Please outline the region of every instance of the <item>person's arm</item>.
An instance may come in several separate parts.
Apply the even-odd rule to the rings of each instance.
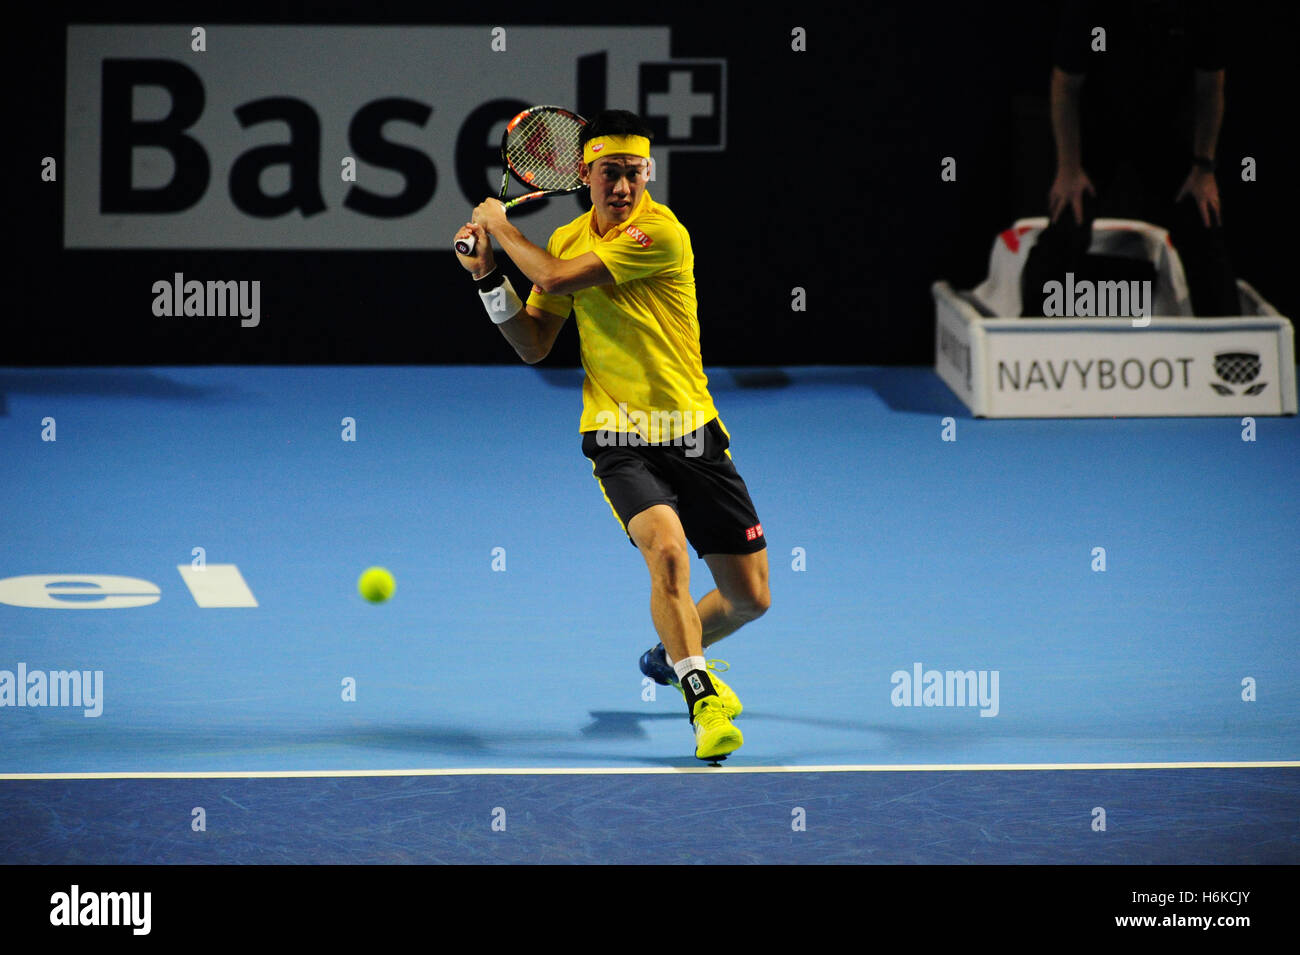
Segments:
[[[1214,170],[1215,153],[1224,113],[1225,69],[1204,70],[1197,68],[1195,72],[1193,145],[1193,165],[1174,201],[1180,201],[1186,194],[1192,197],[1207,228],[1212,227],[1211,211],[1215,222],[1221,223],[1219,195]]]
[[[534,364],[545,358],[549,353],[567,317],[555,315],[530,305],[527,305],[506,321],[498,323],[497,327],[524,362]],[[476,281],[489,277],[497,268],[490,238],[482,227],[473,223],[467,223],[458,234],[456,238],[476,237],[475,255],[466,256],[457,252],[458,259]]]
[[[532,243],[507,219],[502,203],[495,199],[487,199],[474,210],[472,219],[501,244],[502,248],[520,270],[543,292],[551,294],[569,294],[589,287],[614,284],[614,279],[600,258],[591,252],[569,259],[558,258]]]
[[[1049,211],[1053,222],[1067,206],[1073,210],[1076,223],[1083,222],[1083,196],[1085,192],[1095,195],[1095,190],[1082,165],[1081,132],[1081,105],[1084,74],[1071,74],[1053,66],[1050,89],[1051,118],[1057,158],[1057,172],[1049,193]]]
[[[1211,71],[1195,69],[1195,80],[1194,155],[1214,159],[1224,114],[1226,69]]]
[[[532,305],[526,305],[524,310],[499,326],[502,333],[519,355],[523,361],[529,364],[535,364],[547,357],[562,327],[567,320],[567,316],[561,317],[544,311]]]

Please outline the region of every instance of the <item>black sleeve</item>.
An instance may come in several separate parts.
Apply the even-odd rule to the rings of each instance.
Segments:
[[[1088,70],[1092,28],[1098,24],[1092,22],[1093,4],[1085,0],[1061,0],[1053,52],[1053,65],[1070,74],[1082,74]]]
[[[1189,7],[1187,25],[1189,49],[1192,65],[1197,69],[1215,71],[1226,68],[1229,29],[1231,24],[1230,15],[1226,12],[1224,3],[1219,0],[1194,0]]]

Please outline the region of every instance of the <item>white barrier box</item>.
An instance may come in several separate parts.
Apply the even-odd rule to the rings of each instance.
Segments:
[[[1088,317],[1020,318],[1019,280],[1026,253],[1047,222],[1046,218],[1022,219],[996,239],[988,279],[974,290],[959,293],[943,280],[931,286],[936,305],[935,371],[977,417],[1267,416],[1298,413],[1293,325],[1245,281],[1237,280],[1244,315],[1220,318],[1192,318],[1181,266],[1164,230],[1135,220],[1096,219],[1091,252],[1143,245],[1158,274],[1148,298],[1150,314],[1136,317]]]

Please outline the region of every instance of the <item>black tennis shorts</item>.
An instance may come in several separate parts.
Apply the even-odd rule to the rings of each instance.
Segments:
[[[626,534],[629,520],[650,506],[667,503],[678,513],[687,539],[698,555],[754,553],[766,547],[763,531],[747,489],[728,453],[729,437],[716,418],[677,443],[641,444],[638,436],[608,431],[583,432],[582,453],[593,462],[593,473]]]

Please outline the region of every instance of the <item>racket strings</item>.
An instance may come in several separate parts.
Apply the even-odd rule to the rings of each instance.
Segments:
[[[550,112],[541,112],[526,117],[511,132],[506,151],[507,159],[517,176],[536,189],[545,191],[571,189],[580,185],[578,167],[581,157],[579,138],[583,124],[562,114]]]

